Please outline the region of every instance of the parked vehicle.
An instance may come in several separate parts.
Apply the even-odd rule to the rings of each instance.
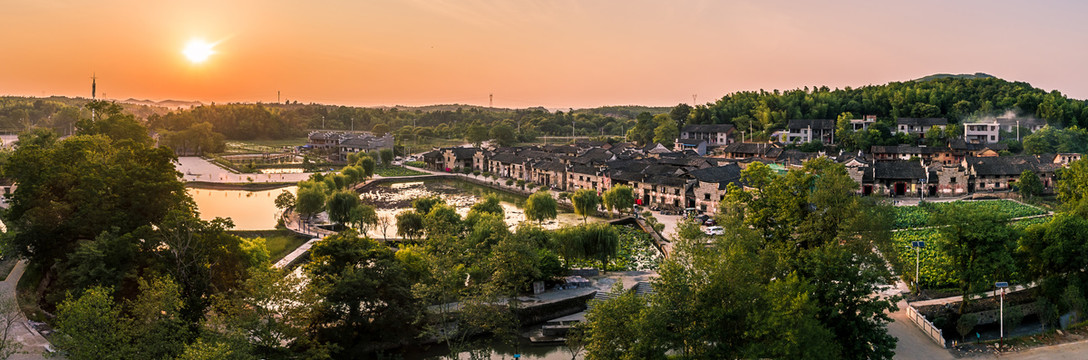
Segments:
[[[716,225],[716,221],[712,218],[709,218],[702,223],[707,226],[711,226]]]
[[[708,235],[722,235],[724,234],[724,230],[722,227],[718,226],[711,226],[707,228],[703,231]]]

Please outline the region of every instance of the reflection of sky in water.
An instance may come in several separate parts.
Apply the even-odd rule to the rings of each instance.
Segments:
[[[284,191],[296,193],[297,185],[277,189],[257,191],[233,190],[219,190],[187,188],[187,191],[196,203],[201,219],[210,220],[216,217],[232,218],[236,230],[261,230],[274,229],[277,222],[278,210],[274,202],[277,196]]]

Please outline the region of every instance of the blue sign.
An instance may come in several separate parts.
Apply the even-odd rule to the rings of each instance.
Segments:
[[[1008,283],[1006,282],[996,282],[995,285],[995,287],[1000,288],[1006,288],[1008,287]]]
[[[925,242],[923,241],[912,241],[911,243],[912,247],[919,248],[924,248],[925,246]]]

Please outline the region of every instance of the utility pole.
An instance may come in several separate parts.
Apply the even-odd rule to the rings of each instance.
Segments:
[[[281,102],[281,93],[278,89],[277,92],[277,104]]]
[[[493,108],[493,93],[492,93],[490,94],[489,95],[489,108]]]
[[[697,94],[693,94],[692,96],[693,100],[693,102],[692,106],[695,106],[697,102]]]
[[[352,117],[351,120],[351,131],[354,132],[354,117]]]

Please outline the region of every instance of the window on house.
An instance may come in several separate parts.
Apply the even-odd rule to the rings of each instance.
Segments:
[[[953,184],[957,183],[957,178],[955,177],[951,177],[949,181],[949,182]]]
[[[710,195],[711,194],[708,193],[704,194],[704,200],[710,200]]]

